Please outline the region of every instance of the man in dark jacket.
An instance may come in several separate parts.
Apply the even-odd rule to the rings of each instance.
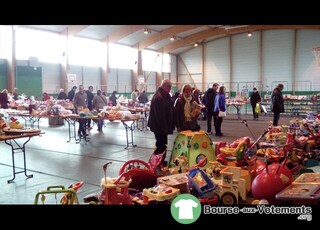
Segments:
[[[214,124],[215,128],[216,126],[218,117],[217,113],[215,116],[214,111],[214,103],[218,88],[219,88],[219,84],[218,83],[214,83],[212,86],[212,88],[210,88],[205,92],[204,101],[207,111],[207,132],[208,134],[212,134],[211,130],[212,124],[211,126],[212,118],[213,116]]]
[[[174,127],[173,110],[173,106],[171,98],[169,93],[171,89],[172,85],[170,79],[166,79],[162,81],[161,85],[155,93],[151,101],[150,112],[148,122],[148,126],[155,136],[156,142],[156,147],[155,154],[160,154],[165,152],[167,148],[168,138],[168,134],[173,134]],[[163,163],[165,159],[165,153],[162,159]]]
[[[259,119],[259,115],[260,114],[256,113],[256,104],[261,102],[261,97],[258,91],[257,92],[257,88],[253,88],[253,91],[250,97],[250,102],[252,106],[252,108],[254,120],[258,120]]]
[[[274,115],[273,120],[273,126],[278,126],[278,124],[280,117],[280,113],[283,113],[284,111],[284,101],[282,93],[283,88],[284,88],[283,84],[278,84],[276,88],[273,91],[271,97],[271,103],[270,108]]]
[[[68,97],[69,101],[71,101],[72,102],[74,98],[75,94],[75,92],[77,88],[78,87],[74,86],[72,88],[68,93]]]

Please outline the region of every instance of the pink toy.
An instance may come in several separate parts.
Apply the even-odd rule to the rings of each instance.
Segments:
[[[119,204],[132,204],[132,200],[129,194],[129,192],[128,188],[131,181],[130,177],[125,173],[121,174],[118,178],[110,178],[106,177],[106,173],[107,165],[111,164],[113,162],[108,162],[103,166],[104,172],[104,178],[102,178],[101,183],[103,190],[101,194],[100,200],[103,200],[103,204],[110,204],[114,205]]]
[[[121,175],[126,172],[126,176],[130,177],[132,181],[130,184],[130,188],[135,188],[139,190],[142,190],[143,188],[150,187],[154,186],[157,182],[157,178],[161,176],[164,176],[164,174],[161,170],[162,164],[162,158],[164,157],[165,153],[164,151],[162,154],[152,154],[147,164],[145,161],[144,161],[136,159],[137,160],[130,160],[125,163],[121,168],[119,171],[120,176]]]

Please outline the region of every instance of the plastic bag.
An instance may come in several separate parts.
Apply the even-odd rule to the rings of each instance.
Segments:
[[[257,103],[255,107],[255,113],[260,114],[261,112],[261,110],[260,103]]]
[[[218,116],[219,117],[226,117],[226,112],[224,112],[220,110]]]

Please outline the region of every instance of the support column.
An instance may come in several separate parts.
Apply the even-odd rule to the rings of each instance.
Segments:
[[[11,48],[12,51],[11,58],[8,58],[7,65],[7,88],[9,92],[13,92],[13,89],[16,88],[16,64],[15,45],[15,31],[12,25],[11,27],[12,31]]]
[[[108,74],[107,67],[101,67],[100,70],[101,70],[100,74],[101,78],[101,91],[107,92],[107,87],[108,89],[107,84]]]
[[[156,88],[157,90],[160,86],[163,79],[162,73],[157,71],[156,74]]]
[[[137,87],[138,76],[140,76],[144,74],[142,67],[142,51],[140,51],[142,50],[138,51],[138,59],[136,64],[136,68],[132,71],[131,83],[132,91],[136,89]]]

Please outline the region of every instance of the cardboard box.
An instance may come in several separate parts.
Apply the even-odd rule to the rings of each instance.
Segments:
[[[157,184],[164,184],[175,188],[180,189],[180,193],[189,193],[188,190],[188,178],[186,175],[186,173],[179,173],[181,174],[177,174],[161,177],[157,178]]]

